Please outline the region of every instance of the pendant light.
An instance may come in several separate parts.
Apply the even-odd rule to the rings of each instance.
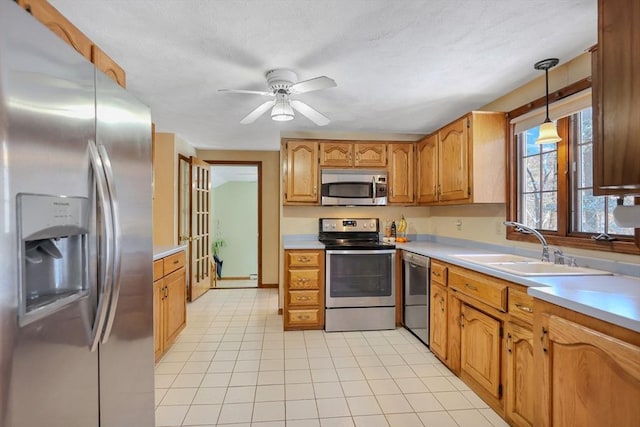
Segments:
[[[550,58],[538,62],[533,65],[536,70],[545,70],[546,94],[546,118],[539,128],[539,135],[535,142],[537,145],[556,143],[562,140],[561,139],[558,134],[556,126],[549,118],[549,94],[548,71],[551,68],[557,65],[559,61],[557,58]]]

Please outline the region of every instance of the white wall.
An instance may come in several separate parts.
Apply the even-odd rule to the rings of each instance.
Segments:
[[[227,244],[219,250],[219,257],[223,260],[222,277],[249,277],[249,274],[258,274],[258,250],[257,246],[258,224],[257,212],[258,208],[258,191],[256,182],[245,182],[231,181],[212,189],[211,194],[212,215],[211,220],[211,242],[222,237]]]

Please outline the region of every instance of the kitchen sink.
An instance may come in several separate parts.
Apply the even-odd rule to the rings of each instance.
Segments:
[[[503,263],[526,262],[534,262],[535,259],[525,257],[511,254],[462,254],[458,255],[453,255],[453,256],[462,260],[474,263],[484,264]]]
[[[566,265],[549,263],[547,262],[536,261],[534,262],[507,262],[487,263],[489,267],[510,273],[525,276],[564,276],[587,275],[613,275],[609,272],[582,267],[575,267]]]
[[[578,267],[539,261],[534,259],[510,254],[461,254],[452,256],[462,260],[487,266],[494,269],[521,276],[569,276],[592,275],[613,275],[609,272],[583,267]]]

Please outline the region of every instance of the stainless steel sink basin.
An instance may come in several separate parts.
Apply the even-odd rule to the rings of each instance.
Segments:
[[[613,275],[609,272],[582,267],[575,267],[566,265],[543,262],[530,258],[509,254],[460,254],[453,256],[462,260],[483,265],[498,270],[521,276],[568,276],[591,275]]]
[[[487,265],[493,268],[518,275],[527,276],[563,276],[586,275],[613,275],[609,272],[582,267],[576,267],[537,261],[535,262],[520,262],[512,263],[508,262],[500,263],[491,263]]]
[[[453,256],[462,260],[474,263],[484,264],[503,263],[526,262],[535,262],[535,259],[529,258],[511,254],[461,254],[457,255],[453,255]]]

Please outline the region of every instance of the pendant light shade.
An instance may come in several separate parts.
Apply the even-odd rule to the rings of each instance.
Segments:
[[[539,128],[539,135],[535,142],[537,145],[556,143],[562,140],[561,139],[557,131],[556,125],[549,119],[549,98],[548,75],[548,70],[558,64],[559,60],[556,58],[550,58],[538,62],[533,66],[537,70],[545,70],[546,118]]]
[[[272,107],[271,116],[272,120],[277,121],[288,121],[294,119],[294,112],[291,106],[289,99],[283,94],[278,94],[273,109]]]

